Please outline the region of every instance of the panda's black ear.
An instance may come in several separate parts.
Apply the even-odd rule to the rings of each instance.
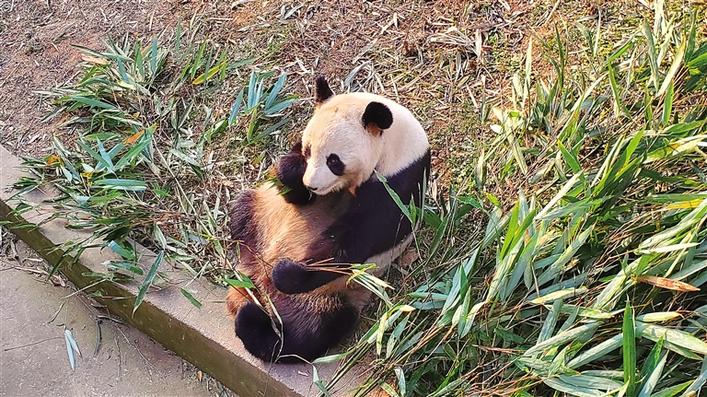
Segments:
[[[363,114],[362,119],[364,127],[372,133],[381,134],[383,130],[389,128],[393,122],[393,117],[389,108],[385,105],[375,101],[368,104]]]
[[[322,74],[316,78],[315,83],[315,103],[318,105],[324,102],[332,96],[335,95],[330,88],[328,83],[326,79]]]

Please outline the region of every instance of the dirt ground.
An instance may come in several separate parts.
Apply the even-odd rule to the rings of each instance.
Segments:
[[[102,40],[109,38],[119,38],[126,33],[139,36],[156,34],[168,26],[173,26],[174,6],[178,3],[146,0],[104,0],[100,1],[82,0],[1,0],[0,8],[0,142],[13,152],[38,154],[47,153],[51,134],[58,132],[57,126],[42,122],[50,107],[36,91],[47,90],[71,81],[76,77],[80,55],[74,44],[91,48],[100,47]]]
[[[314,76],[321,73],[328,75],[336,91],[364,89],[393,97],[412,109],[428,129],[433,148],[433,165],[442,180],[458,179],[468,171],[465,161],[491,133],[482,127],[482,105],[507,101],[511,74],[521,66],[529,38],[550,38],[556,27],[574,30],[577,23],[593,28],[599,21],[603,31],[631,25],[625,22],[650,9],[638,1],[485,0],[470,2],[451,0],[425,1],[304,1],[104,0],[0,0],[0,142],[15,153],[47,154],[51,135],[70,133],[60,127],[60,120],[42,121],[51,107],[38,92],[75,80],[81,60],[77,45],[100,49],[104,40],[126,36],[169,39],[178,23],[186,31],[198,31],[197,38],[227,49],[234,59],[256,57],[255,68],[285,71],[289,76],[287,90],[307,99]],[[224,114],[228,109],[243,76],[233,76],[215,95],[215,114]],[[310,108],[305,100],[294,108],[289,134],[294,136],[303,125]],[[542,47],[537,45],[534,52],[541,53]]]

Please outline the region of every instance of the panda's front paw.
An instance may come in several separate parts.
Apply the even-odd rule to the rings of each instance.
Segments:
[[[272,280],[276,289],[285,294],[294,294],[306,292],[311,290],[308,284],[311,276],[311,273],[304,264],[287,259],[281,259],[275,264],[272,275]]]
[[[286,202],[291,204],[298,205],[304,205],[309,203],[314,200],[314,195],[310,191],[305,188],[300,188],[300,189],[284,187],[282,191],[282,195]]]
[[[276,174],[277,178],[281,184],[281,191],[284,198],[288,203],[299,205],[307,204],[313,199],[313,195],[305,186],[302,179],[306,169],[306,160],[302,154],[293,152],[286,155],[281,158],[277,166]]]

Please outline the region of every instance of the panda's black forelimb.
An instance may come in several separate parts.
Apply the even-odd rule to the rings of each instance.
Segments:
[[[301,143],[296,143],[289,153],[281,157],[277,167],[277,177],[281,184],[281,191],[284,199],[289,203],[297,205],[303,205],[309,203],[314,199],[314,195],[307,189],[302,180],[306,169],[306,160],[301,150],[302,146]]]
[[[308,268],[306,264],[288,259],[281,259],[274,266],[272,275],[273,285],[281,292],[287,294],[295,294],[309,292],[342,276],[340,272],[317,270],[312,270]]]

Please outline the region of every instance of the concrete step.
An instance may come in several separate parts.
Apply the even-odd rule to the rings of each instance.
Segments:
[[[36,395],[73,396],[131,395],[164,396],[184,395],[202,397],[218,394],[223,395],[227,390],[212,380],[208,381],[198,370],[132,327],[121,323],[93,305],[97,304],[80,293],[60,275],[47,279],[49,266],[21,241],[13,242],[9,233],[2,235],[0,246],[0,324],[0,396],[32,396]],[[82,355],[75,355],[75,369],[70,368],[65,339],[65,330],[69,331],[76,342]]]

